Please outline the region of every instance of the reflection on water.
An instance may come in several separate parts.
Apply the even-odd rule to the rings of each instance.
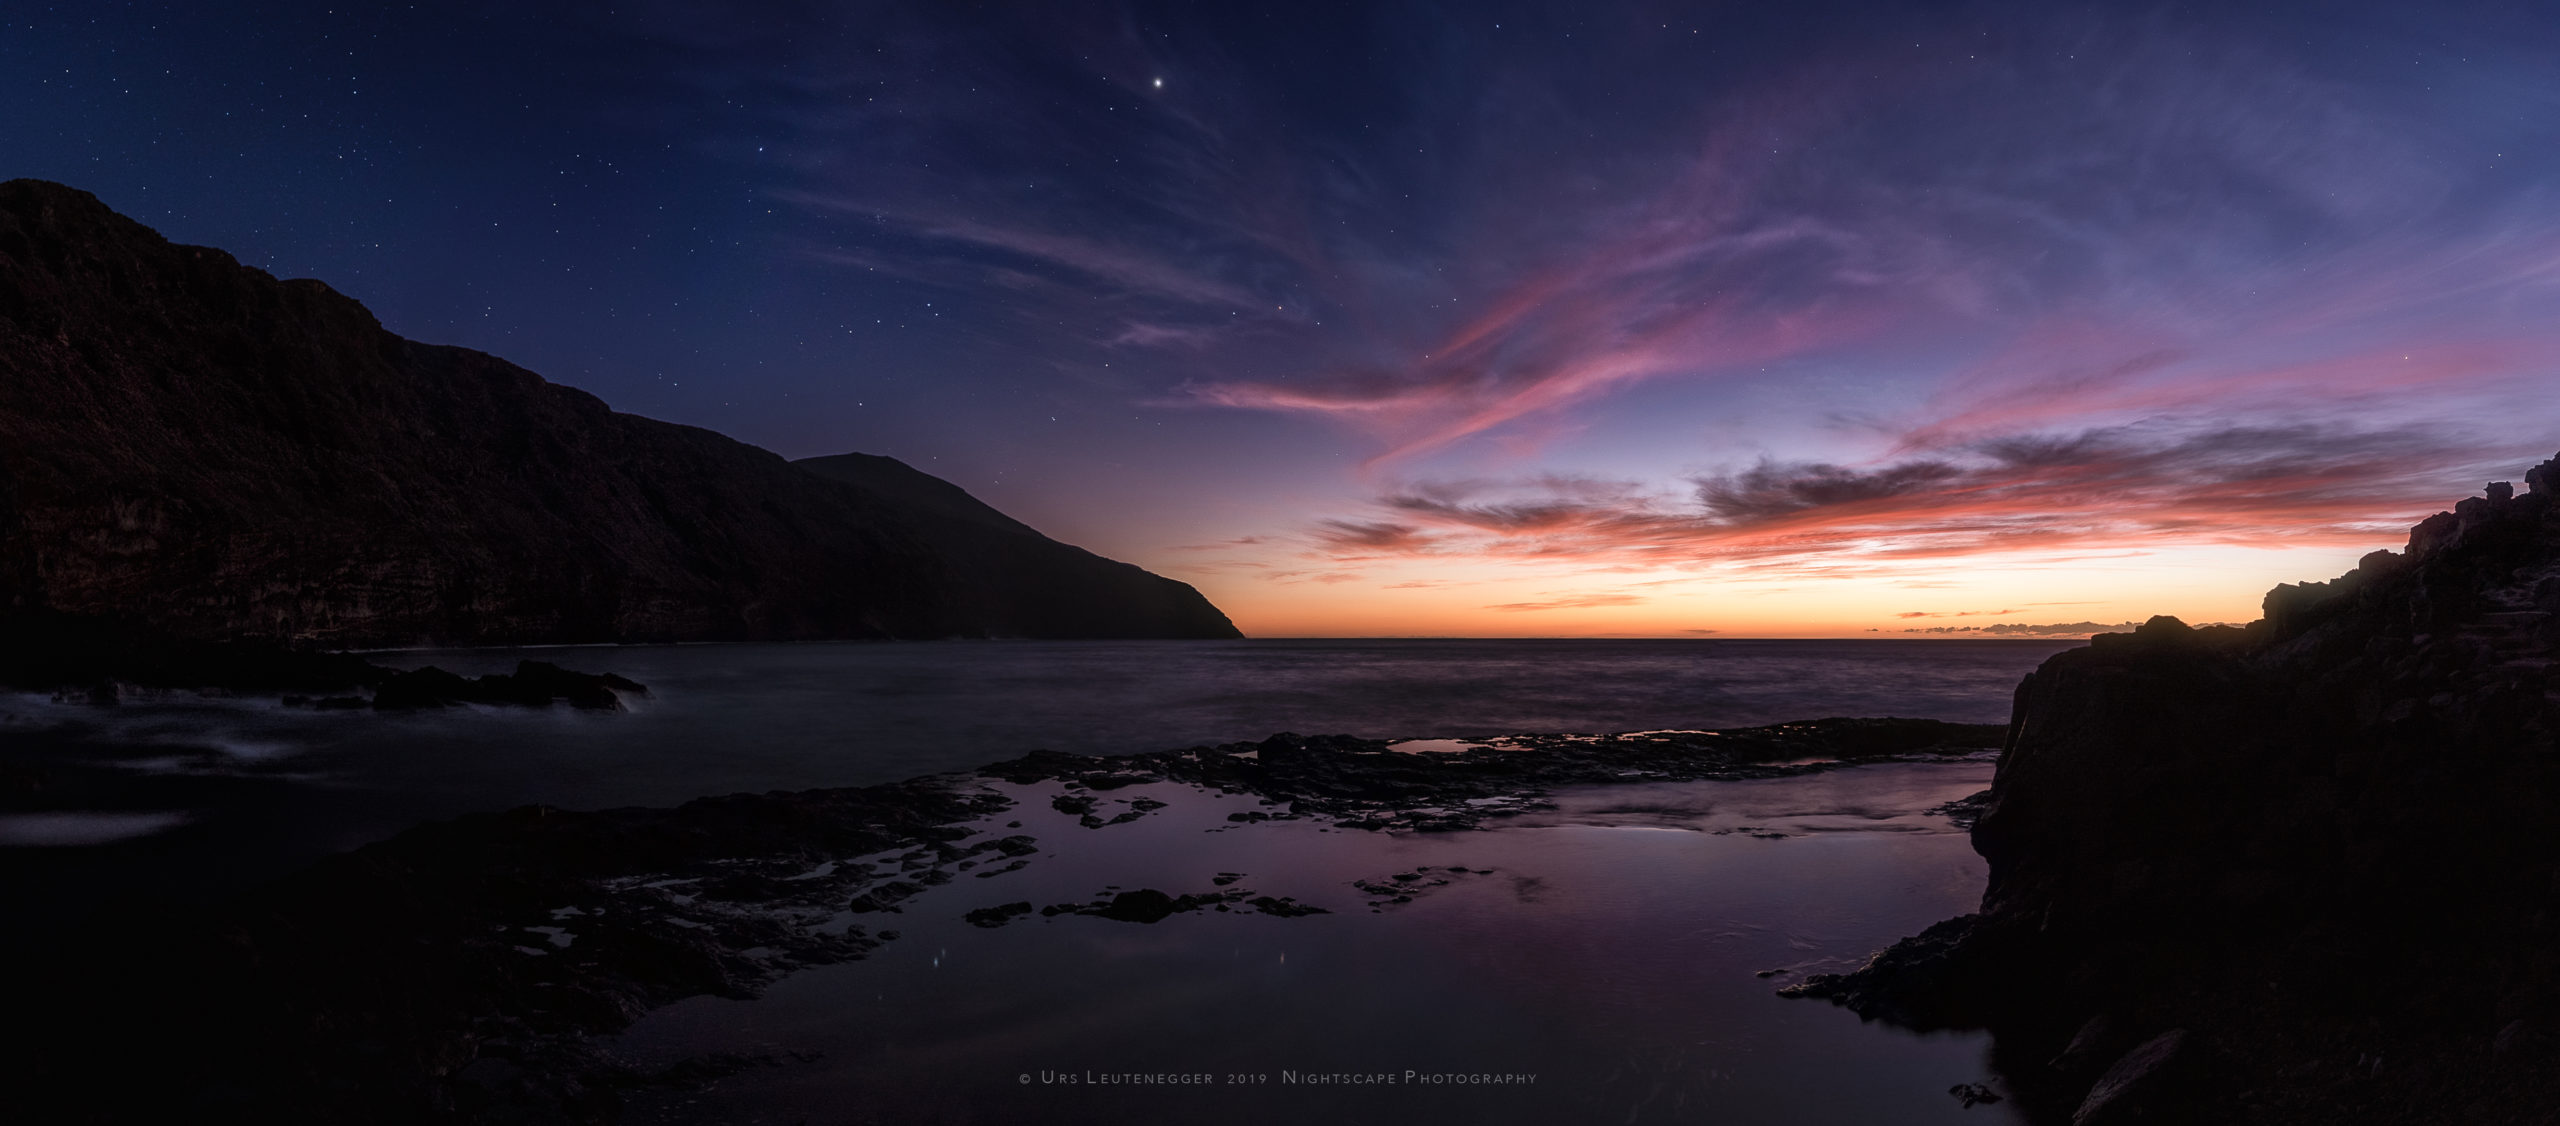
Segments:
[[[0,695],[0,771],[70,764],[132,781],[128,787],[53,785],[13,812],[191,815],[152,838],[119,840],[65,868],[64,849],[15,860],[0,842],[0,889],[77,889],[113,877],[156,895],[208,895],[430,819],[539,802],[571,808],[675,804],[701,795],[870,784],[968,768],[1035,749],[1120,754],[1262,738],[1279,731],[1455,741],[1460,747],[1508,733],[1707,729],[1838,715],[1897,715],[1984,722],[2004,721],[2017,680],[2066,642],[1832,641],[1283,640],[1222,642],[976,642],[594,647],[377,654],[388,665],[436,664],[470,675],[509,670],[524,656],[634,678],[654,692],[627,714],[469,707],[402,715],[283,708],[273,697],[214,701],[177,693],[114,709]]]
[[[1972,904],[1982,871],[1963,838],[1919,811],[1979,788],[1990,768],[1882,765],[1764,781],[1613,786],[1555,794],[1560,807],[1484,832],[1389,836],[1295,822],[1227,823],[1239,801],[1152,787],[1174,805],[1130,824],[1086,831],[1032,790],[1013,813],[1048,851],[1024,870],[932,888],[897,915],[862,918],[905,934],[868,960],[789,977],[758,1003],[696,999],[647,1018],[621,1045],[642,1063],[722,1050],[779,1054],[691,1099],[642,1108],[657,1121],[1165,1121],[1622,1122],[1811,1123],[1955,1121],[1947,1087],[1983,1078],[1977,1039],[1891,1035],[1827,1006],[1779,1001],[1770,990],[1796,973],[1843,964]],[[0,886],[19,909],[0,921],[0,951],[106,906],[211,897],[426,820],[535,802],[586,808],[674,804],[702,794],[865,784],[975,766],[1037,748],[1107,754],[1246,740],[1285,730],[1498,745],[1504,733],[1710,729],[1842,714],[2004,720],[2013,686],[2056,642],[1359,642],[850,644],[594,648],[533,655],[650,684],[655,695],[628,715],[468,708],[407,715],[284,709],[275,700],[171,697],[108,710],[15,695],[0,710]],[[971,927],[964,912],[1015,902],[1077,903],[1123,888],[1207,894],[1218,872],[1245,873],[1233,887],[1333,908],[1308,918],[1203,911],[1144,926],[1073,914]],[[1284,1074],[1394,1074],[1538,1074],[1534,1085],[1289,1085]],[[1255,1083],[1172,1088],[1061,1082],[1087,1072],[1251,1076]],[[503,672],[521,653],[390,654],[388,662]],[[1410,873],[1408,903],[1369,892]]]
[[[1045,850],[1024,870],[945,884],[861,924],[902,934],[868,960],[796,974],[753,1003],[699,997],[651,1015],[619,1040],[616,1052],[647,1068],[714,1051],[758,1055],[772,1061],[696,1091],[639,1105],[635,1121],[1263,1122],[1528,1123],[1539,1122],[1898,1123],[2010,1121],[1998,1106],[1963,1110],[1946,1089],[1986,1079],[1981,1038],[1892,1034],[1824,1004],[1778,1000],[1772,989],[1802,973],[1850,966],[1889,941],[1972,906],[1983,871],[1963,836],[1924,810],[1988,784],[1988,762],[1876,765],[1788,779],[1619,786],[1559,792],[1559,808],[1477,832],[1387,835],[1289,821],[1235,825],[1224,818],[1256,802],[1164,784],[1113,792],[1173,803],[1134,823],[1089,831],[1049,806],[1049,787],[1009,787],[1020,800],[985,830],[1036,835]],[[1299,918],[1202,911],[1143,925],[1075,915],[1022,917],[992,930],[963,922],[964,912],[1011,902],[1076,903],[1127,888],[1207,894],[1222,874],[1242,874],[1231,886],[1327,907],[1333,913]],[[1433,1077],[1535,1076],[1534,1083],[1422,1082]],[[1127,1082],[1130,1077],[1210,1077],[1206,1085]]]
[[[1462,753],[1467,751],[1486,748],[1487,744],[1481,740],[1419,738],[1402,740],[1389,744],[1389,749],[1407,753]]]

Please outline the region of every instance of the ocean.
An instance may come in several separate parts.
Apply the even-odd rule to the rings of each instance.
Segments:
[[[848,1106],[894,1121],[1114,1121],[1157,1112],[1177,1119],[1447,1121],[1985,1121],[1944,1092],[1986,1078],[1979,1037],[1902,1035],[1770,991],[1795,975],[1852,966],[1874,948],[1973,905],[1983,873],[1962,834],[1929,809],[1989,784],[1989,760],[1851,767],[1797,778],[1641,784],[1565,796],[1560,809],[1469,834],[1337,833],[1299,822],[1228,831],[1222,797],[1168,791],[1164,812],[1101,831],[1060,824],[1036,786],[1014,812],[1051,851],[1023,871],[941,887],[907,906],[903,937],[868,959],[793,975],[756,1002],[700,998],[648,1016],[621,1041],[630,1058],[661,1064],[703,1054],[788,1060],[634,1112],[643,1121],[853,1121]],[[467,707],[405,716],[286,708],[273,699],[174,696],[106,709],[22,695],[0,701],[0,769],[48,780],[0,809],[0,878],[23,909],[7,927],[23,940],[111,902],[207,900],[428,820],[535,803],[577,808],[672,804],[707,794],[861,785],[971,768],[1038,749],[1102,755],[1257,740],[1277,732],[1459,741],[1517,733],[1719,729],[1836,715],[2004,722],[2018,678],[2071,643],[2005,641],[1279,640],[1228,642],[989,642],[611,647],[385,653],[377,661],[484,674],[529,658],[640,680],[653,694],[625,714]],[[1251,871],[1257,887],[1334,908],[1313,918],[1182,916],[1148,927],[1072,915],[989,929],[961,924],[962,913],[1006,901],[1079,901],[1113,887],[1207,885],[1216,870]],[[1344,887],[1420,866],[1498,872],[1374,914]],[[1304,1077],[1374,1075],[1539,1074],[1544,1085],[1308,1083]],[[1179,1092],[1108,1076],[1233,1076]]]
[[[0,696],[0,740],[18,748],[8,757],[97,767],[108,773],[94,803],[59,802],[43,816],[0,812],[0,847],[158,839],[141,867],[177,876],[153,881],[169,894],[221,889],[433,819],[537,803],[569,808],[665,805],[714,794],[873,784],[972,767],[1039,749],[1099,755],[1255,740],[1283,731],[1383,738],[1476,738],[1519,732],[1602,732],[1742,726],[1830,716],[1899,716],[2004,723],[2018,678],[2070,642],[1991,640],[1354,640],[1203,642],[952,642],[616,646],[388,652],[374,659],[399,668],[433,664],[468,675],[510,670],[523,658],[631,677],[653,692],[625,715],[485,707],[400,715],[287,708],[270,698],[206,699],[185,694],[105,709],[30,695]]]

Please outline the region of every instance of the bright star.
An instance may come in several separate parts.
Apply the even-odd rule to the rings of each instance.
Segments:
[[[1153,79],[1153,86],[1156,88],[1163,88],[1164,82],[1161,77]]]

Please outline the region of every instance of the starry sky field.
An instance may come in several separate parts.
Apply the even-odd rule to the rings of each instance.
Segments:
[[[2165,614],[2245,622],[2274,581],[2331,577],[2423,516],[2560,448],[2560,17],[2546,4],[816,3],[94,3],[0,7],[0,174],[66,181],[179,241],[219,246],[279,275],[324,278],[405,336],[489,350],[637,414],[705,426],[794,457],[858,450],[898,456],[1065,540],[1195,583],[1252,635],[2037,636]]]

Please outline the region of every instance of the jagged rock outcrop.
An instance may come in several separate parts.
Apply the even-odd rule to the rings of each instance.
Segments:
[[[966,512],[967,494],[918,473],[892,484],[830,479],[706,430],[636,418],[484,353],[408,341],[383,329],[361,305],[312,280],[280,281],[215,249],[175,245],[73,188],[22,179],[0,184],[0,608],[105,617],[191,639],[264,639],[319,646],[662,640],[951,637],[1233,637],[1233,626],[1192,588]]]
[[[1881,954],[1865,969],[1792,987],[1904,1025],[1990,1027],[2003,1075],[2040,1120],[2086,1123],[2185,1121],[2432,1123],[2543,1121],[2560,1088],[2560,665],[2560,458],[2531,470],[2525,495],[2495,486],[2414,528],[2405,553],[2375,552],[2338,580],[2277,587],[2251,627],[2191,629],[2167,617],[2052,658],[2019,686],[2011,732],[1973,842],[1991,866],[1982,908]]]

